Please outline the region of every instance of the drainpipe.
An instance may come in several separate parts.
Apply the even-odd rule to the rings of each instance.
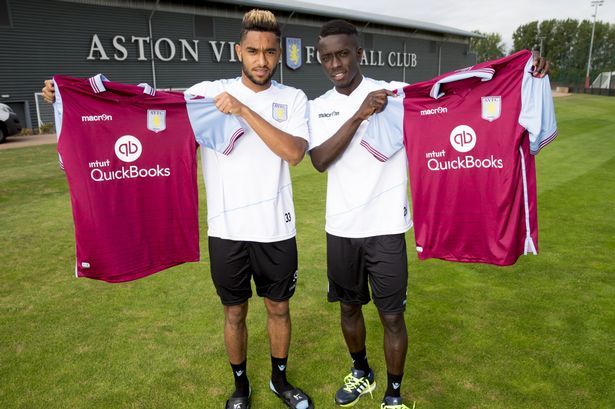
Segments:
[[[441,71],[442,55],[442,43],[438,43],[438,76],[441,75]]]
[[[151,63],[153,83],[154,90],[157,88],[156,79],[155,62],[153,38],[152,30],[152,26],[151,22],[156,10],[160,0],[157,0],[148,19],[149,35],[150,41]]]
[[[280,40],[280,46],[282,51],[280,56],[281,60],[279,61],[280,65],[280,83],[284,85],[284,71],[285,55],[284,55],[286,50],[284,45],[283,38],[284,33],[283,32],[285,27],[290,21],[295,13],[294,9],[289,16],[286,21],[280,28],[281,35]]]
[[[406,66],[404,62],[403,69],[402,82],[406,83]],[[404,40],[403,45],[404,61],[405,63],[405,59],[407,50],[406,44],[406,40]]]

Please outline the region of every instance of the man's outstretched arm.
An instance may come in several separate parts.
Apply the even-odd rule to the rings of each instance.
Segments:
[[[310,150],[310,156],[313,166],[320,172],[324,172],[346,149],[362,122],[368,119],[372,114],[380,112],[386,107],[387,97],[396,95],[391,91],[383,89],[383,90],[374,91],[367,95],[367,96],[355,114],[343,124],[335,134],[324,142]]]

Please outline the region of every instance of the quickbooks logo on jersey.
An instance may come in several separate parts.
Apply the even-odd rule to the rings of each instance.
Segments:
[[[154,177],[166,177],[170,176],[171,172],[170,168],[164,168],[157,164],[155,168],[141,168],[135,165],[127,167],[122,166],[119,170],[107,170],[103,169],[111,166],[111,160],[89,162],[89,166],[91,169],[91,178],[97,182],[101,182],[115,180]],[[131,163],[139,159],[143,151],[142,145],[137,137],[130,135],[125,135],[117,139],[114,145],[114,151],[117,158],[126,163]]]
[[[476,141],[476,135],[473,129],[466,125],[459,125],[453,129],[450,135],[450,142],[453,148],[459,152],[465,153],[471,150],[475,147]]]
[[[469,169],[484,169],[495,168],[499,169],[503,168],[503,160],[495,158],[492,154],[489,158],[480,159],[468,154],[463,157],[458,157],[452,160],[439,160],[435,158],[446,158],[446,153],[445,149],[440,151],[433,151],[426,154],[428,168],[433,171]],[[477,141],[477,134],[469,125],[459,125],[452,130],[449,137],[450,144],[457,152],[466,153],[475,148]]]
[[[133,162],[138,159],[141,155],[142,151],[142,146],[139,140],[135,137],[131,135],[124,135],[117,140],[114,148],[116,156],[121,160],[125,162]]]

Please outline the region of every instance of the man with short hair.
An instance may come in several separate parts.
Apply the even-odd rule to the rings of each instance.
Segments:
[[[322,25],[317,48],[324,71],[335,87],[310,103],[310,140],[309,153],[314,167],[321,172],[328,171],[328,180],[326,210],[328,301],[340,303],[342,332],[353,362],[351,372],[344,378],[344,385],[335,393],[335,403],[343,407],[353,406],[363,394],[372,393],[376,386],[374,372],[369,365],[366,353],[366,328],[361,306],[370,302],[370,290],[384,330],[384,350],[387,372],[387,385],[381,405],[381,409],[407,409],[400,394],[408,342],[406,326],[404,318],[408,272],[404,233],[412,227],[407,195],[407,160],[403,148],[384,162],[377,161],[361,144],[370,116],[385,109],[388,97],[394,96],[393,90],[404,87],[406,83],[377,81],[361,75],[360,66],[363,49],[359,46],[357,29],[351,24],[342,20],[334,20]],[[544,76],[548,70],[548,62],[541,58],[536,64],[536,76]]]
[[[245,132],[228,156],[201,146],[202,163],[207,195],[209,248],[212,279],[224,308],[224,339],[235,382],[235,390],[226,402],[226,409],[249,409],[251,390],[246,371],[248,336],[246,322],[248,299],[252,296],[251,281],[253,276],[258,296],[263,297],[266,309],[272,368],[270,388],[288,407],[300,409],[314,408],[311,400],[305,393],[288,382],[286,376],[287,361],[291,335],[289,300],[294,294],[297,278],[297,254],[295,220],[289,164],[296,165],[303,159],[308,143],[307,96],[300,90],[272,81],[280,56],[280,30],[275,16],[269,11],[253,10],[244,14],[240,39],[234,50],[242,66],[241,78],[201,82],[188,89],[185,93],[214,98],[217,108],[224,113],[237,116]],[[53,87],[48,81],[43,91],[46,100],[54,100]]]
[[[388,95],[394,95],[390,90],[402,87],[405,83],[388,83],[363,77],[359,67],[363,50],[359,47],[357,29],[351,24],[342,20],[332,20],[321,27],[318,48],[324,72],[335,87],[310,103],[310,157],[315,168],[321,172],[328,171],[327,201],[326,206],[327,264],[329,285],[328,300],[340,302],[342,332],[353,362],[353,367],[335,396],[335,403],[344,407],[353,406],[363,394],[370,393],[375,389],[374,371],[369,366],[365,347],[366,330],[361,306],[370,302],[369,286],[384,329],[384,347],[387,370],[387,387],[381,408],[404,408],[400,392],[407,348],[407,335],[404,317],[408,271],[405,239],[404,234],[412,226],[407,195],[407,169],[405,153],[400,151],[386,162],[376,161],[359,143],[367,125],[367,119],[374,113],[384,109]]]
[[[295,221],[290,174],[288,164],[296,165],[303,159],[309,136],[307,125],[307,98],[301,90],[282,85],[272,80],[280,57],[280,30],[275,16],[270,11],[252,10],[244,15],[239,43],[234,47],[242,67],[241,78],[199,83],[188,89],[186,93],[214,97],[217,107],[224,113],[237,115],[246,132],[240,139],[231,154],[226,156],[209,149],[202,149],[203,166],[207,195],[210,261],[212,278],[222,302],[225,316],[224,339],[235,380],[236,389],[227,402],[226,408],[248,408],[250,389],[246,373],[248,300],[252,295],[250,277],[254,278],[257,294],[263,298],[267,312],[267,325],[270,343],[272,371],[270,389],[291,408],[306,409],[312,407],[309,396],[286,381],[286,369],[291,333],[289,300],[294,293],[297,279],[297,255]]]

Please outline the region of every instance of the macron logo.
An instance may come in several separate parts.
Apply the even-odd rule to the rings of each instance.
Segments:
[[[392,385],[395,390],[398,389],[399,389],[400,385],[399,383],[392,383]]]
[[[318,114],[318,118],[327,118],[335,116],[339,116],[340,113],[337,111],[333,111],[329,113],[320,113]]]
[[[83,122],[92,122],[107,121],[111,121],[113,120],[112,115],[105,114],[101,114],[99,115],[89,115],[81,116],[82,123]]]
[[[436,107],[438,108],[422,110],[420,112],[421,117],[422,116],[438,114],[443,114],[448,112],[446,111],[448,111],[446,107]]]

